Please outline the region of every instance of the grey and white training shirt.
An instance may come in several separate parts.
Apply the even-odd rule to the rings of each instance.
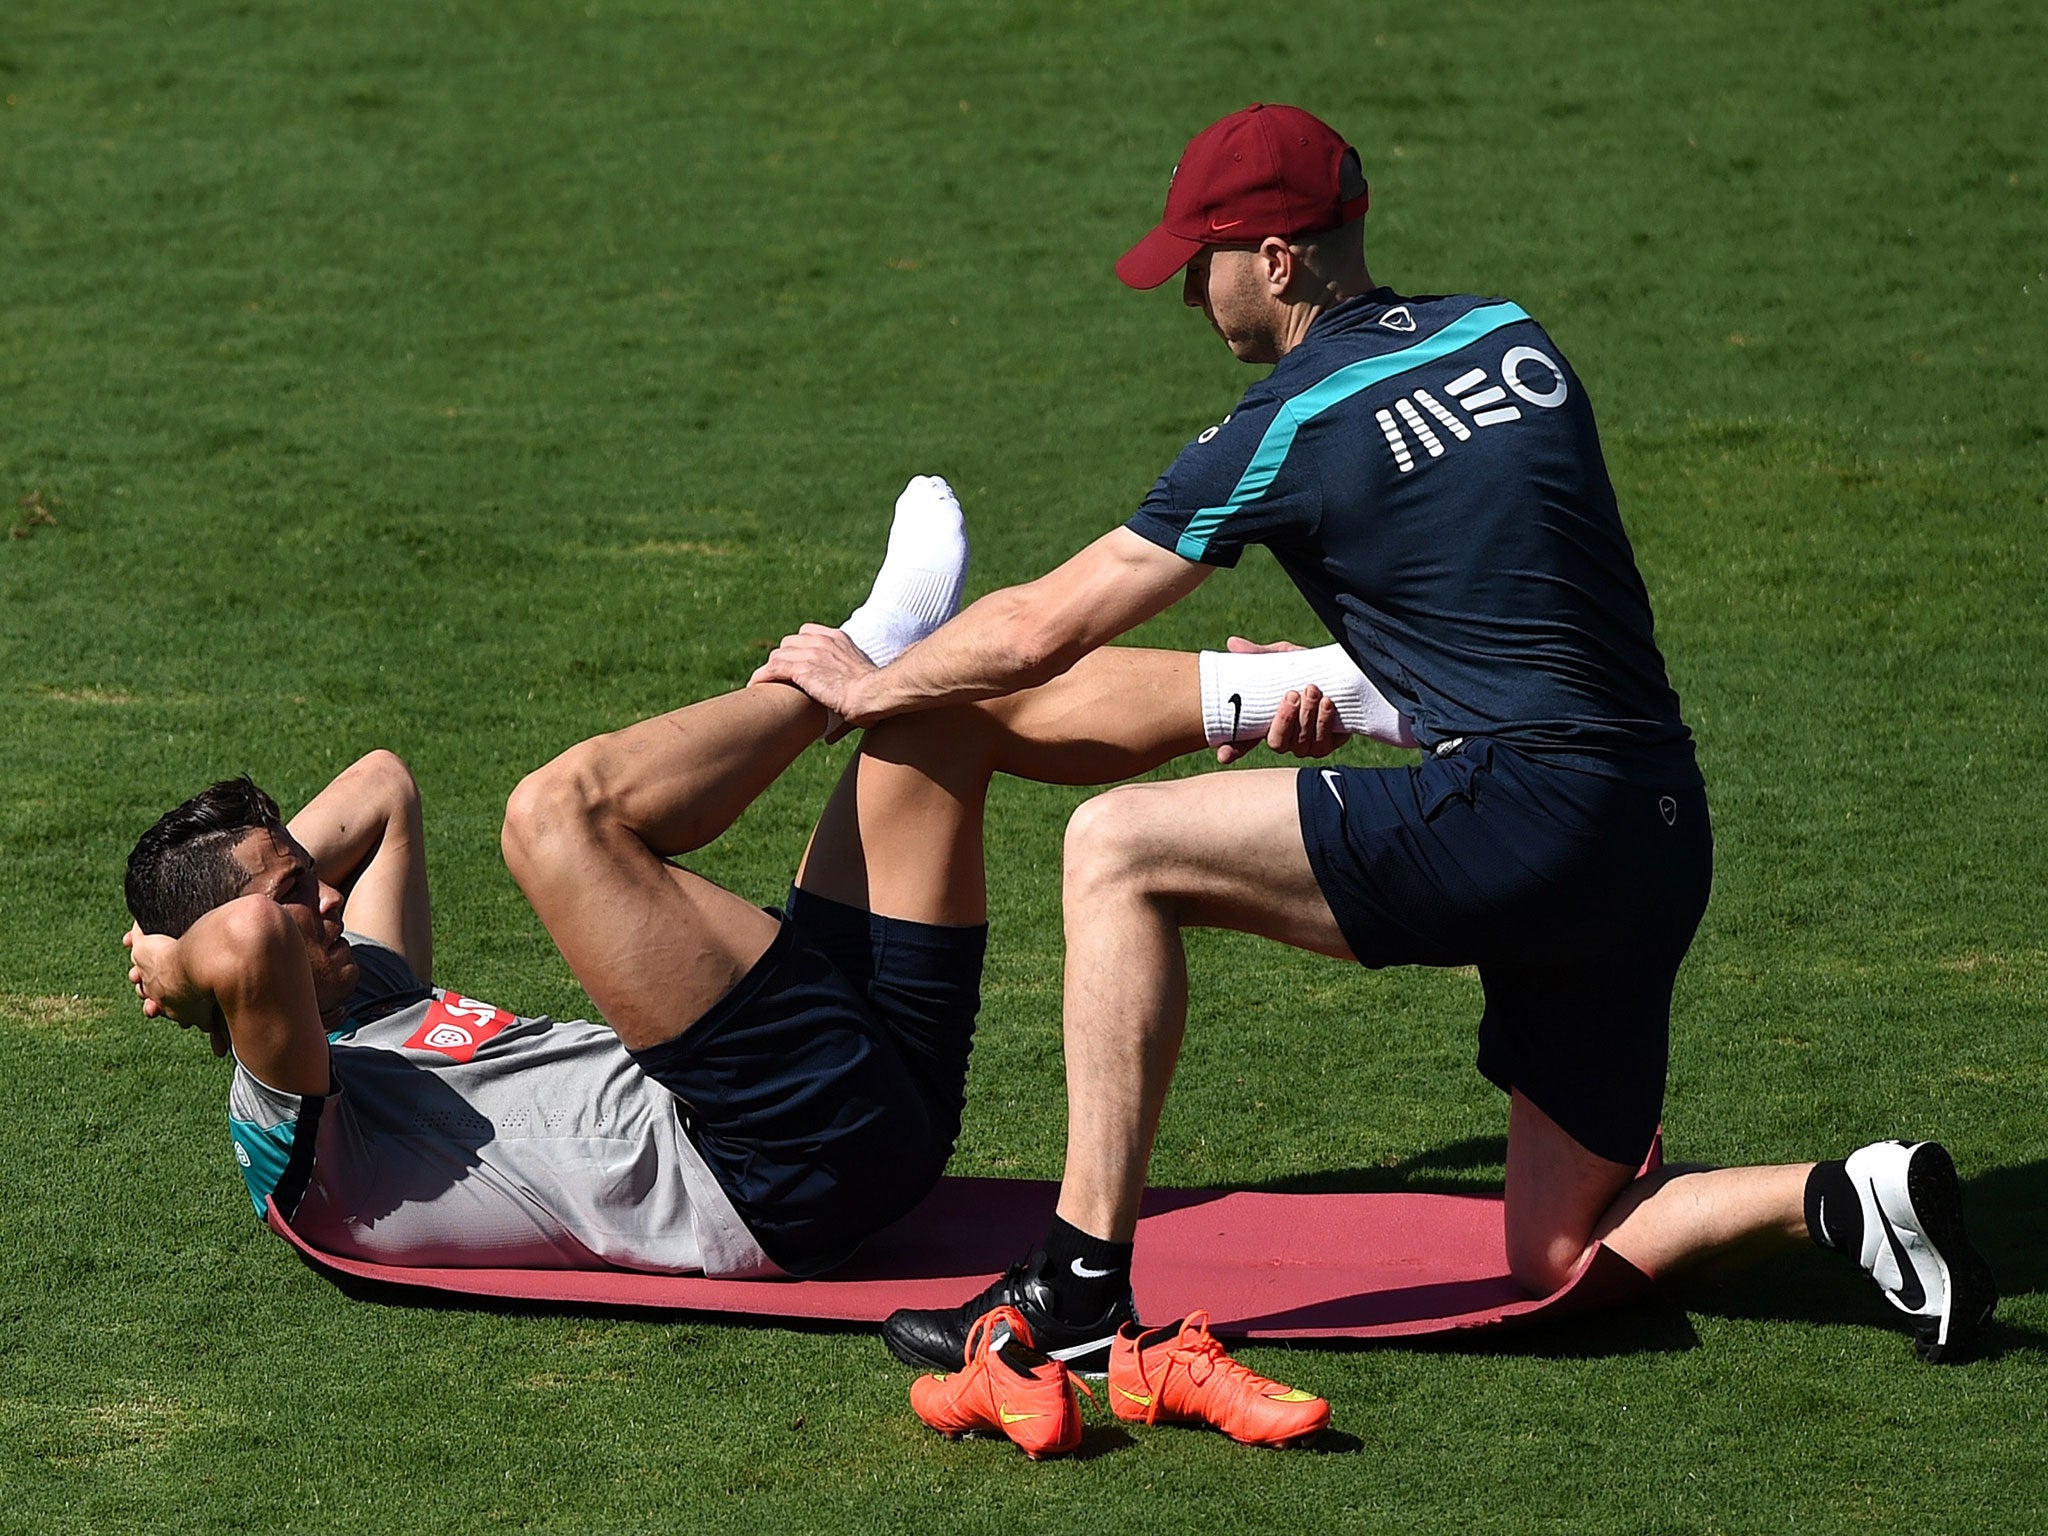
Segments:
[[[259,1216],[272,1196],[298,1233],[325,1251],[372,1262],[439,1267],[623,1269],[732,1276],[776,1274],[682,1128],[679,1100],[641,1071],[611,1030],[595,1023],[522,1016],[420,981],[397,952],[357,933],[347,935],[362,972],[343,1027],[329,1036],[333,1092],[323,1098],[286,1093],[261,1083],[238,1059],[228,1100],[233,1149]]]

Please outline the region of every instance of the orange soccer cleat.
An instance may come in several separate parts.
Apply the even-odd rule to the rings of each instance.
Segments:
[[[926,1424],[952,1438],[968,1432],[987,1431],[1005,1435],[1033,1459],[1074,1451],[1081,1441],[1082,1428],[1076,1388],[1088,1390],[1071,1376],[1065,1364],[1036,1350],[1025,1318],[1012,1306],[998,1306],[974,1321],[967,1334],[965,1367],[955,1373],[921,1376],[910,1385],[911,1407]]]
[[[1208,1425],[1243,1443],[1278,1447],[1299,1442],[1326,1427],[1331,1416],[1328,1402],[1307,1392],[1267,1379],[1232,1358],[1208,1330],[1208,1313],[1197,1310],[1178,1325],[1144,1331],[1126,1323],[1111,1346],[1108,1375],[1111,1410],[1122,1420]]]

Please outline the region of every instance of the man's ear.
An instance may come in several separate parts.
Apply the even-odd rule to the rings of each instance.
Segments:
[[[1274,298],[1284,298],[1294,279],[1298,263],[1298,256],[1286,240],[1270,235],[1262,241],[1256,254],[1259,260],[1259,273]]]

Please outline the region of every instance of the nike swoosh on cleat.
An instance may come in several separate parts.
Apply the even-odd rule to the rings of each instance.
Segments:
[[[1297,1403],[1315,1401],[1315,1395],[1302,1389],[1294,1388],[1279,1392],[1265,1394],[1271,1400],[1284,1403]]]
[[[1874,1184],[1871,1189],[1872,1199],[1896,1264],[1901,1272],[1901,1283],[1896,1292],[1900,1303],[1906,1310],[1917,1313],[1927,1300],[1925,1290],[1903,1242],[1881,1205],[1877,1205],[1877,1194]]]
[[[1233,710],[1233,717],[1230,729],[1230,740],[1235,741],[1238,735],[1242,712],[1242,693],[1233,693],[1228,700]]]
[[[1009,1425],[1046,1416],[1042,1413],[1015,1413],[1008,1409],[1007,1405],[1001,1405],[998,1410],[1001,1423]]]
[[[1154,1400],[1151,1394],[1137,1394],[1119,1386],[1115,1389],[1122,1397],[1135,1404],[1142,1407],[1150,1407]]]

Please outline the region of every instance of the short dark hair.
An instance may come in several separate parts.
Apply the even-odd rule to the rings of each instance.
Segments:
[[[246,775],[217,783],[164,815],[139,840],[128,858],[125,881],[126,904],[142,931],[180,937],[206,912],[242,894],[249,876],[233,858],[233,850],[253,830],[281,831],[284,825],[277,803]]]

